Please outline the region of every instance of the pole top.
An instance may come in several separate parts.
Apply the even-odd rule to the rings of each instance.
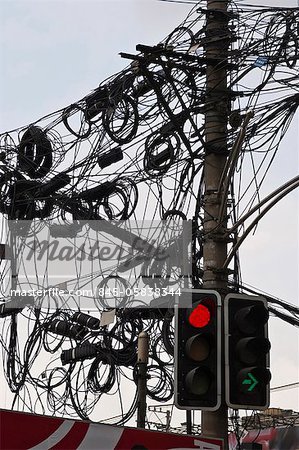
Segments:
[[[142,363],[146,363],[148,362],[149,342],[149,336],[147,332],[143,331],[139,333],[138,338],[138,354],[137,356],[138,362]]]
[[[149,337],[148,333],[144,331],[143,331],[139,333],[138,338],[143,338],[148,339]]]

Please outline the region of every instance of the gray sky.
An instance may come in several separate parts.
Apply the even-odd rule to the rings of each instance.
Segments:
[[[188,5],[166,3],[153,0],[132,0],[106,1],[72,0],[56,1],[0,0],[0,52],[1,63],[0,78],[0,133],[34,121],[81,98],[93,89],[104,79],[125,67],[128,63],[117,55],[120,51],[134,52],[136,43],[156,44],[180,23],[190,9]],[[241,262],[243,281],[294,304],[298,304],[298,210],[298,193],[293,193],[276,206],[262,221],[254,234],[245,241],[241,251]],[[272,343],[271,366],[273,387],[298,381],[298,330],[276,318],[270,318],[270,338]],[[268,176],[264,194],[268,193],[298,173],[298,151],[299,131],[298,114]],[[295,390],[287,390],[271,395],[271,406],[299,410],[298,397]],[[271,5],[296,6],[296,0],[282,1],[271,1]],[[262,4],[257,0],[254,4]]]

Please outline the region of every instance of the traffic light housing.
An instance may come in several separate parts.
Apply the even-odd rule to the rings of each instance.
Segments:
[[[187,308],[181,306],[185,303],[183,298],[179,298],[179,304],[175,306],[175,351],[174,355],[175,363],[175,404],[178,409],[197,409],[214,411],[219,408],[221,401],[221,298],[217,291],[209,290],[199,290],[195,289],[182,291],[182,296],[192,294],[192,307]]]
[[[266,409],[269,405],[270,382],[271,376],[269,368],[269,353],[271,345],[268,339],[268,323],[269,315],[267,306],[267,302],[264,298],[260,297],[249,296],[241,294],[228,294],[224,300],[224,321],[225,343],[225,373],[226,395],[226,403],[229,407],[237,409]]]

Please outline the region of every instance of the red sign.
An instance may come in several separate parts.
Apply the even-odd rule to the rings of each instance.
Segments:
[[[79,421],[1,410],[0,415],[0,449],[5,450],[108,450],[174,450],[187,449],[210,450],[223,450],[222,439],[215,439],[148,431],[140,429],[118,427],[109,425],[97,424],[85,421]]]

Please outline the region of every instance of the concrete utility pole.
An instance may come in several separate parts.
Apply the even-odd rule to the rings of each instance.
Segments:
[[[222,198],[225,194],[219,184],[227,157],[227,125],[230,108],[230,102],[227,84],[227,67],[228,57],[227,53],[230,42],[230,37],[228,27],[228,16],[227,12],[229,0],[207,0],[207,11],[205,53],[207,59],[205,125],[205,135],[206,149],[204,167],[204,182],[205,186],[204,199],[204,231],[203,254],[203,287],[207,289],[214,289],[224,295],[227,289],[228,273],[222,269],[227,256],[227,239],[225,238],[227,202],[225,198],[225,211],[224,218],[220,224],[220,215]],[[224,449],[228,449],[227,435],[228,431],[228,420],[227,407],[224,403],[224,360],[222,360],[222,404],[220,409],[214,412],[206,411],[202,412],[202,431],[203,435],[224,439]]]
[[[149,337],[146,332],[142,331],[138,337],[138,353],[137,357],[138,379],[138,397],[137,420],[137,427],[141,428],[145,428],[146,410],[146,397],[147,383],[146,379],[147,373],[148,355],[149,351]]]

